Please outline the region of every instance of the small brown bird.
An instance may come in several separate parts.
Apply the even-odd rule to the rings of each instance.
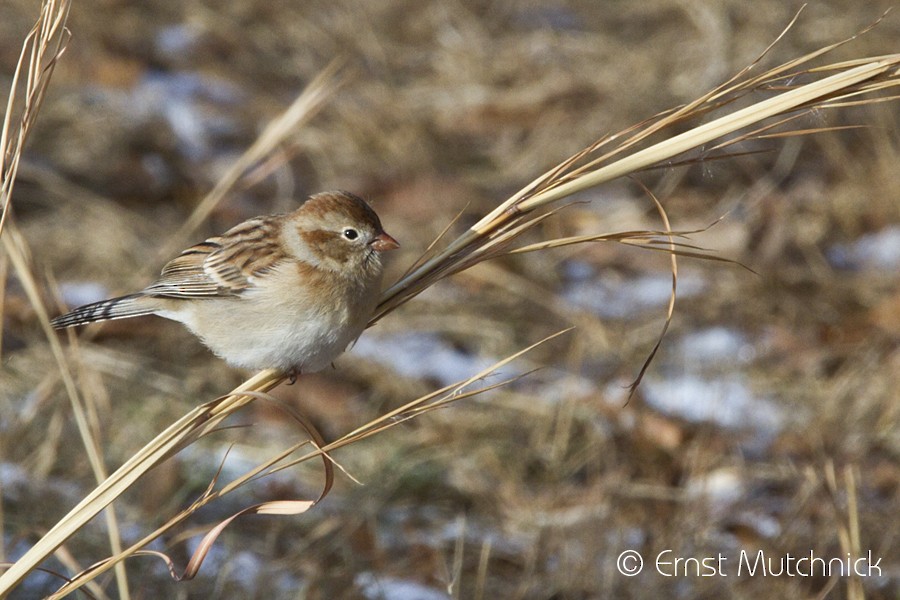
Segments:
[[[362,333],[378,301],[382,275],[381,252],[400,247],[397,241],[384,231],[377,215],[364,200],[348,192],[334,191],[315,194],[292,213],[252,218],[215,237],[188,248],[164,267],[159,280],[137,293],[85,305],[51,321],[57,329],[99,321],[154,314],[183,323],[219,356],[234,366],[251,369],[274,368],[293,373],[318,371],[328,365]]]

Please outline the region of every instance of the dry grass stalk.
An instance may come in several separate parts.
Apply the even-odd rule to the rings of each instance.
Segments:
[[[697,254],[692,246],[675,241],[676,233],[666,230],[621,233],[554,240],[512,248],[513,241],[542,221],[561,201],[576,193],[623,176],[684,159],[684,154],[710,144],[718,151],[741,141],[829,130],[825,128],[774,133],[771,128],[792,123],[796,115],[820,109],[884,101],[871,95],[897,85],[900,55],[873,57],[802,70],[802,66],[840,44],[836,44],[789,62],[754,77],[748,76],[756,62],[723,85],[684,107],[668,111],[616,135],[607,136],[532,182],[442,249],[426,256],[386,292],[370,323],[374,323],[439,280],[488,259],[514,252],[523,252],[606,239],[664,249],[673,254]],[[268,369],[251,378],[228,396],[196,408],[154,439],[90,494],[0,578],[0,595],[7,592],[70,536],[132,484],[141,475],[180,448],[217,428],[223,420],[283,380],[283,375]],[[449,389],[440,390],[390,413],[299,459],[275,466],[288,455],[282,454],[267,463],[264,469],[283,468],[377,434],[392,425],[476,392],[460,390],[475,379]],[[666,139],[665,130],[702,117],[753,92],[773,91],[782,90],[773,96]],[[61,589],[60,593],[71,591],[136,551],[136,547],[112,558]],[[801,77],[814,79],[802,85],[790,83]],[[665,139],[648,146],[650,137],[659,135]],[[763,123],[774,118],[777,123]]]
[[[834,463],[830,458],[824,466],[824,476],[822,480],[822,485],[827,493],[838,522],[837,533],[842,555],[859,557],[864,555],[862,547],[860,532],[858,503],[857,484],[858,477],[853,466],[849,465],[845,466],[842,473],[844,489],[841,489]],[[846,580],[846,595],[849,600],[862,600],[866,597],[859,577],[854,571]]]
[[[163,258],[167,258],[181,247],[198,226],[204,222],[216,207],[238,182],[254,168],[272,156],[280,145],[318,112],[337,90],[341,82],[337,77],[339,62],[333,62],[315,77],[304,90],[284,112],[270,122],[256,140],[230,167],[209,193],[200,201],[183,225],[169,240],[160,253]]]
[[[35,121],[57,62],[64,52],[70,33],[65,26],[70,4],[68,0],[50,0],[42,3],[40,16],[26,38],[13,76],[4,119],[0,131],[0,207],[0,234],[7,220],[11,206],[11,199],[22,151]],[[23,69],[25,77],[23,87],[21,116],[18,123],[13,123]]]
[[[70,8],[69,0],[48,0],[41,5],[40,15],[25,40],[13,77],[0,136],[0,232],[4,253],[4,265],[9,261],[38,315],[60,370],[67,395],[72,405],[73,414],[94,475],[99,484],[108,476],[95,435],[90,426],[86,406],[77,389],[62,348],[53,330],[36,281],[29,268],[29,255],[27,243],[17,231],[11,218],[13,189],[24,147],[37,117],[56,65],[63,54],[70,36],[66,23]],[[122,552],[119,530],[114,511],[110,509],[105,512],[111,549],[115,553]],[[119,596],[124,599],[130,598],[124,568],[116,568],[116,574]],[[15,114],[20,114],[18,121],[14,122]],[[0,594],[6,594],[1,586]]]
[[[559,332],[500,361],[466,380],[427,394],[393,410],[328,444],[324,443],[315,431],[304,425],[313,438],[315,449],[293,460],[286,460],[296,451],[309,442],[303,442],[289,448],[217,490],[212,490],[217,481],[212,481],[203,496],[131,547],[91,567],[74,577],[49,598],[62,598],[129,557],[138,554],[151,554],[166,560],[175,579],[191,578],[196,574],[211,545],[226,526],[242,514],[299,514],[309,509],[329,492],[333,478],[329,453],[382,432],[417,416],[509,383],[518,377],[478,388],[474,385],[537,346],[565,332]],[[316,458],[322,458],[326,467],[326,478],[319,499],[312,501],[277,501],[251,506],[222,521],[209,531],[182,574],[177,574],[171,560],[163,554],[141,551],[151,542],[181,523],[198,509],[256,479]],[[198,407],[171,426],[126,463],[103,485],[97,488],[51,530],[41,541],[57,531],[62,535],[72,527],[95,514],[93,506],[113,500],[133,483],[149,465],[155,465],[193,441],[216,430],[223,420],[255,399],[263,398],[282,404],[260,391],[270,389],[282,381],[273,371],[264,371],[243,385],[244,391],[236,390],[231,394]],[[291,415],[301,421],[300,415]]]
[[[834,70],[838,73],[811,83],[796,86],[771,98],[756,103],[610,162],[624,148],[631,148],[655,133],[703,115],[748,93],[746,82],[739,81],[724,89],[718,88],[682,109],[670,112],[624,133],[606,137],[543,175],[501,204],[463,234],[387,290],[376,312],[373,323],[438,280],[503,252],[503,247],[543,218],[541,211],[576,193],[652,167],[667,166],[667,162],[713,142],[718,142],[714,149],[721,149],[740,141],[754,139],[752,135],[744,135],[732,140],[725,140],[726,136],[767,120],[800,111],[803,115],[819,109],[843,106],[841,101],[865,93],[874,93],[900,84],[900,54],[841,63],[786,75],[785,64],[753,79],[754,89],[763,90],[803,75],[811,75]],[[792,67],[811,60],[821,53],[815,52],[786,64]],[[599,156],[595,155],[621,137],[619,145]],[[635,232],[634,239],[647,236],[652,232]],[[761,129],[756,137],[772,136]],[[798,130],[792,134],[806,134],[812,130]],[[878,102],[879,98],[869,98],[861,101]],[[821,132],[829,129],[825,127],[811,131]],[[560,241],[544,242],[549,246]]]

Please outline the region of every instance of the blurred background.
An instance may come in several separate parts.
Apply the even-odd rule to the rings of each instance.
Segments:
[[[497,360],[566,326],[577,329],[518,360],[508,374],[540,369],[518,383],[416,419],[335,454],[347,472],[324,502],[302,517],[245,517],[226,530],[195,581],[175,584],[161,560],[140,557],[127,563],[135,598],[447,598],[448,586],[458,598],[896,598],[900,591],[900,287],[900,177],[897,103],[813,115],[803,127],[866,124],[867,128],[771,141],[765,153],[639,175],[667,207],[674,230],[696,229],[726,218],[692,240],[756,271],[716,262],[681,259],[678,302],[672,327],[636,396],[626,404],[626,390],[661,331],[671,284],[668,260],[659,254],[602,243],[486,263],[434,287],[369,330],[334,368],[273,392],[311,417],[329,440],[426,392],[469,376]],[[695,98],[749,64],[778,36],[800,5],[781,1],[553,1],[156,1],[78,0],[70,16],[72,39],[54,77],[15,187],[15,218],[31,247],[34,272],[69,306],[143,288],[160,270],[167,241],[232,162],[326,64],[342,58],[348,83],[271,161],[243,180],[194,236],[196,242],[251,216],[290,210],[310,193],[339,187],[369,198],[403,249],[391,255],[387,279],[395,280],[461,210],[458,232],[538,175],[600,137]],[[33,309],[3,257],[0,476],[3,560],[13,560],[94,486],[60,379]],[[178,324],[148,318],[109,323],[80,345],[78,383],[94,408],[108,467],[114,468],[189,408],[227,392],[250,375],[227,368]],[[279,413],[261,403],[243,416],[248,427],[207,440],[157,468],[117,505],[126,543],[140,538],[203,492],[232,443],[225,470],[246,468],[298,436]],[[881,558],[881,577],[664,577],[649,566],[635,578],[618,574],[615,559],[626,548],[642,552],[648,564],[663,549],[687,558],[755,552],[840,557],[859,550]],[[542,237],[661,228],[656,211],[636,183],[622,181],[578,195],[580,202],[546,223]],[[877,19],[891,2],[814,1],[763,63],[771,66],[852,35]],[[204,527],[255,501],[317,495],[322,473],[313,465],[281,474],[202,512],[182,533],[154,545],[184,564]],[[38,2],[7,0],[0,9],[0,89],[6,90]],[[897,52],[900,15],[892,14],[873,31],[832,54],[829,61]],[[109,554],[101,518],[64,547],[82,568]],[[22,599],[47,594],[59,581],[39,572],[18,591]]]

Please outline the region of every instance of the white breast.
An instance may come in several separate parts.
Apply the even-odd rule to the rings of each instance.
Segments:
[[[333,293],[327,298],[313,298],[297,284],[297,278],[282,277],[275,273],[267,273],[264,283],[238,297],[199,299],[183,302],[174,301],[156,314],[184,323],[213,351],[232,365],[249,369],[275,368],[285,371],[297,368],[301,372],[313,372],[325,368],[361,334],[374,308],[380,287],[380,274],[360,287],[349,287],[340,293]]]

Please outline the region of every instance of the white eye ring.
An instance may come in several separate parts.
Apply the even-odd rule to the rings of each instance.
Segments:
[[[351,228],[345,228],[342,232],[343,237],[348,240],[356,240],[359,236],[358,230]]]

